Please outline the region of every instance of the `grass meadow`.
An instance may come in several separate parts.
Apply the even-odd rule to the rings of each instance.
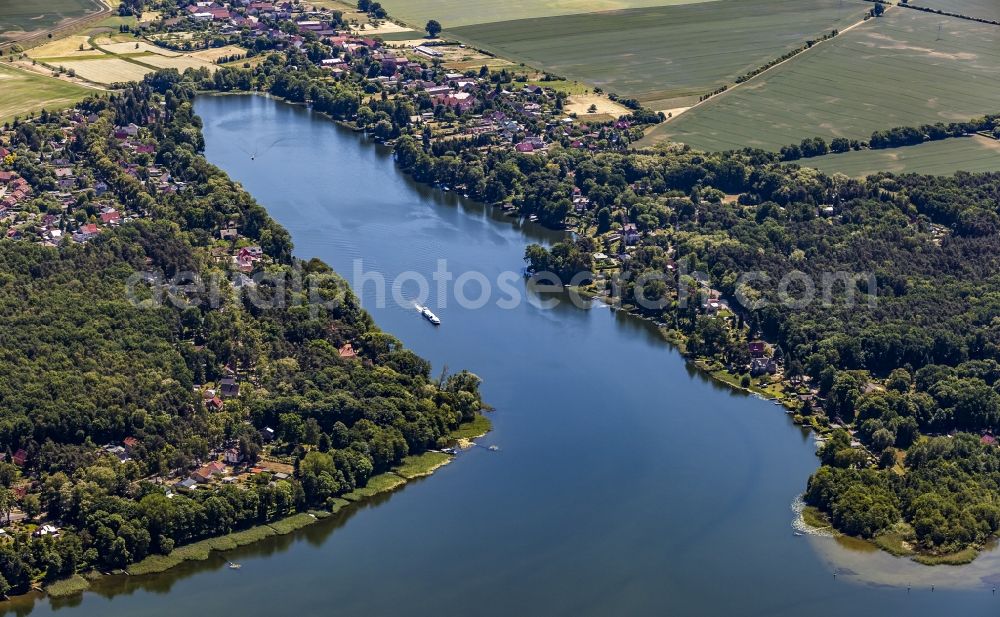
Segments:
[[[447,34],[507,57],[573,80],[585,81],[621,95],[636,97],[651,109],[666,109],[690,104],[691,99],[710,91],[812,39],[859,20],[869,5],[858,0],[720,0],[712,2],[499,22],[452,28],[446,24]]]
[[[12,68],[0,63],[0,122],[10,121],[16,116],[25,117],[28,113],[48,109],[53,110],[69,106],[93,93],[91,89],[75,84],[42,75],[31,73],[24,70]]]
[[[648,145],[665,140],[683,142],[701,150],[714,151],[753,146],[773,150],[811,136],[868,139],[873,131],[893,127],[966,120],[995,111],[1000,95],[1000,28],[967,20],[942,17],[913,10],[894,8],[880,18],[872,20],[781,65],[744,84],[705,103],[652,130],[639,145]]]

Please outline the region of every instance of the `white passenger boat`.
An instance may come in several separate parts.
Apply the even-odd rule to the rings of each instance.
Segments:
[[[428,307],[422,306],[418,304],[416,308],[421,314],[425,318],[430,322],[435,325],[440,325],[441,321]]]

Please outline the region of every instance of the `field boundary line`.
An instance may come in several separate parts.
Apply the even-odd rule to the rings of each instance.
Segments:
[[[51,40],[61,39],[75,32],[79,31],[108,17],[113,16],[114,10],[110,0],[95,0],[102,8],[96,13],[76,18],[60,26],[33,34],[24,38],[12,40],[0,44],[0,53],[4,53],[16,45],[25,50],[36,45],[43,40],[47,40],[51,35]]]
[[[866,15],[864,18],[838,31],[836,36],[821,40],[786,59],[764,69],[744,81],[735,83],[724,90],[695,103],[682,112],[675,114],[649,129],[646,134],[655,131],[657,127],[668,124],[675,119],[708,102],[720,98],[742,86],[749,83],[779,67],[800,57],[821,46],[837,39],[844,34],[875,18]],[[896,5],[884,4],[886,12]]]

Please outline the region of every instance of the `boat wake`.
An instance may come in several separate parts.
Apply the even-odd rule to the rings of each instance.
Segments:
[[[423,306],[415,303],[414,306],[417,311],[426,319],[431,323],[436,326],[441,324],[441,320],[431,311],[429,307]]]
[[[803,499],[802,495],[798,495],[793,501],[791,505],[791,510],[795,513],[791,524],[793,531],[796,535],[809,535],[823,537],[835,537],[831,528],[818,528],[810,526],[804,521],[803,514],[806,505]]]

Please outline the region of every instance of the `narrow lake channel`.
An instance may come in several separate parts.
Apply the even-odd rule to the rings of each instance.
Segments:
[[[722,615],[985,615],[1000,612],[1000,601],[987,577],[1000,571],[993,552],[967,567],[930,569],[882,554],[851,549],[832,539],[794,535],[792,504],[817,464],[813,440],[774,404],[724,389],[689,369],[650,324],[596,305],[580,308],[563,299],[556,308],[542,308],[518,277],[511,285],[526,300],[503,308],[497,282],[504,272],[520,272],[525,244],[555,242],[561,235],[513,219],[469,200],[416,184],[396,169],[389,151],[305,109],[259,96],[199,97],[196,110],[204,120],[208,159],[241,182],[293,236],[298,257],[319,257],[351,281],[357,268],[386,278],[389,298],[380,307],[372,277],[357,291],[380,326],[433,363],[435,372],[467,368],[482,377],[484,398],[495,407],[493,432],[471,449],[426,480],[293,534],[234,551],[243,569],[230,571],[220,555],[152,577],[110,577],[80,598],[54,605],[48,600],[16,602],[16,612],[74,616],[281,615]],[[408,271],[431,278],[441,259],[454,276],[479,271],[493,286],[492,299],[479,309],[460,307],[451,288],[443,300],[432,283],[428,302],[444,323],[436,329],[410,307],[395,304],[389,284]],[[400,294],[415,298],[416,286],[407,283]],[[478,284],[467,284],[466,296],[478,297]]]

